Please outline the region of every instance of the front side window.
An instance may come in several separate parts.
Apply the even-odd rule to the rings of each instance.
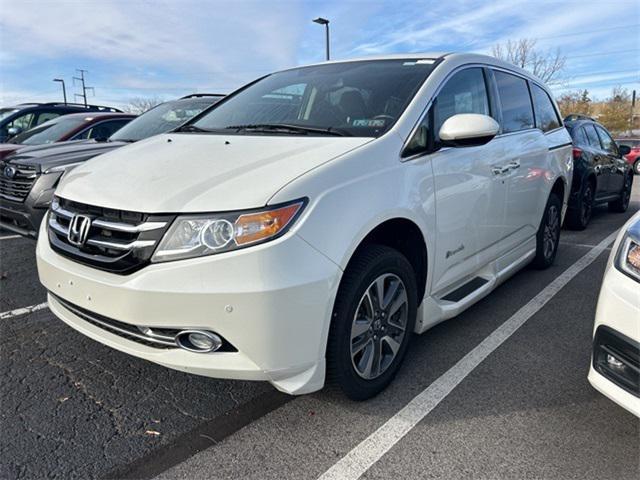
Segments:
[[[587,137],[588,143],[590,146],[599,150],[602,149],[601,143],[600,142],[599,137],[593,125],[589,124],[583,127],[585,133]]]
[[[618,155],[618,151],[616,145],[614,141],[605,129],[599,126],[595,126],[602,145],[603,149],[609,153],[616,155]]]
[[[130,121],[130,120],[121,119],[119,120],[103,121],[85,130],[73,137],[73,140],[88,139],[94,139],[103,140],[108,138]]]
[[[434,133],[437,136],[443,123],[450,117],[457,114],[470,113],[474,113],[486,115],[490,115],[489,103],[485,81],[483,72],[481,68],[469,68],[456,73],[447,82],[438,94],[434,105]]]
[[[544,132],[547,132],[556,129],[561,125],[557,113],[549,96],[544,90],[537,85],[531,83],[534,105],[536,126]]]
[[[16,118],[7,124],[7,128],[16,128],[21,131],[24,131],[31,128],[33,121],[34,117],[34,113],[27,113]]]
[[[534,118],[531,100],[526,80],[520,77],[500,71],[494,71],[502,111],[503,125],[503,133],[516,132],[522,130],[529,129],[534,127]]]
[[[37,124],[35,125],[40,125],[48,121],[58,117],[60,116],[60,113],[56,112],[43,112],[38,115]]]
[[[387,131],[398,119],[417,91],[433,69],[433,60],[378,60],[334,63],[293,69],[272,74],[260,80],[229,98],[192,125],[208,131],[242,134],[256,134],[295,135],[332,133],[352,136],[375,137]]]

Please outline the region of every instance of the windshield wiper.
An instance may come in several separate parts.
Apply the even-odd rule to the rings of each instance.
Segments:
[[[186,125],[179,127],[174,131],[179,132],[183,132],[202,133],[208,133],[217,132],[214,130],[210,130],[201,128],[194,125]]]
[[[249,131],[278,132],[282,132],[302,134],[309,134],[307,133],[336,136],[351,136],[351,134],[343,130],[333,128],[333,127],[324,128],[318,127],[311,127],[299,125],[277,123],[271,124],[263,124],[230,125],[224,128],[240,131],[244,130]]]

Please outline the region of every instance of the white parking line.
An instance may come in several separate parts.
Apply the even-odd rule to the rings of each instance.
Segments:
[[[554,280],[457,363],[423,391],[367,438],[354,448],[322,475],[318,480],[341,480],[358,479],[428,414],[485,359],[502,344],[530,318],[542,308],[571,280],[594,261],[615,239],[617,232],[614,232],[589,251]]]
[[[39,304],[21,308],[6,312],[0,313],[0,320],[3,320],[14,317],[30,313],[47,308],[48,304],[46,302]]]
[[[20,235],[10,235],[8,236],[0,237],[0,241],[5,240],[21,238],[23,237]]]

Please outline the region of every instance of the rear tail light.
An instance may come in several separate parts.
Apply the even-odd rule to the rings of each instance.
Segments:
[[[582,149],[578,148],[579,147],[574,147],[572,151],[574,161],[575,160],[581,159],[580,158],[582,154]]]

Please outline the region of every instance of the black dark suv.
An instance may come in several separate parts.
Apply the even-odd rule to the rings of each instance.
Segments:
[[[10,107],[0,108],[0,143],[4,143],[10,138],[22,132],[30,129],[59,116],[72,113],[91,112],[116,112],[120,113],[122,111],[115,108],[96,105],[86,105],[80,104],[51,102],[49,103],[25,103]]]
[[[579,230],[585,229],[591,219],[594,206],[607,203],[610,211],[615,212],[625,212],[629,204],[633,179],[633,171],[623,156],[629,153],[629,147],[617,144],[606,129],[592,118],[580,115],[569,115],[564,121],[573,141],[573,152],[574,168],[572,188],[565,224],[568,228]]]

